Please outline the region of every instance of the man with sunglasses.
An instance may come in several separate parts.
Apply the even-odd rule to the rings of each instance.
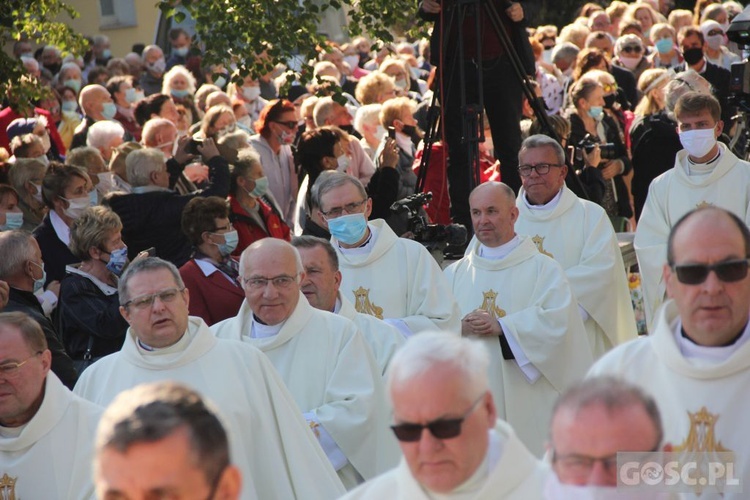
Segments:
[[[404,455],[398,467],[366,483],[346,496],[344,500],[378,500],[390,498],[415,500],[444,499],[506,500],[510,499],[533,500],[542,498],[542,488],[550,472],[547,466],[533,456],[515,434],[510,425],[499,419],[488,382],[489,353],[479,342],[442,332],[433,331],[414,335],[394,356],[388,378],[388,391],[393,407],[393,422],[392,428]]]
[[[534,135],[523,141],[519,156],[519,170],[523,187],[516,200],[519,216],[515,226],[517,233],[532,237],[540,251],[554,258],[563,268],[576,298],[578,308],[586,330],[594,358],[598,358],[613,347],[636,336],[636,325],[622,257],[614,230],[606,213],[600,205],[579,198],[564,185],[567,173],[564,151],[555,140],[544,135]]]
[[[21,312],[0,312],[0,499],[94,499],[94,489],[90,475],[90,464],[94,454],[90,433],[97,426],[103,410],[98,406],[71,393],[51,370],[51,354],[41,327],[33,318]]]
[[[575,297],[562,268],[554,259],[541,253],[531,237],[517,234],[514,228],[518,215],[514,193],[506,184],[487,181],[473,190],[469,199],[475,237],[469,245],[464,258],[446,268],[445,273],[462,312],[461,335],[479,338],[490,353],[490,371],[489,386],[497,406],[499,417],[508,422],[531,452],[541,455],[553,403],[562,392],[582,377],[593,362],[591,350]]]
[[[372,352],[363,335],[351,320],[339,315],[313,308],[301,290],[301,283],[307,279],[299,253],[289,242],[273,238],[265,238],[250,245],[242,254],[240,260],[240,277],[246,298],[236,316],[214,325],[212,329],[217,337],[240,341],[258,348],[268,357],[275,367],[346,488],[350,489],[396,465],[398,452],[395,442],[387,433],[387,412],[381,374]]]
[[[714,207],[702,207],[692,211],[676,222],[669,235],[663,273],[669,299],[659,311],[653,332],[649,337],[633,341],[613,349],[593,366],[589,375],[616,375],[641,387],[659,403],[665,425],[665,442],[686,453],[702,451],[730,451],[743,460],[735,465],[735,477],[750,478],[750,442],[746,430],[750,401],[745,395],[750,380],[750,333],[747,328],[750,311],[750,277],[748,273],[750,250],[750,232],[744,222],[730,211]],[[725,498],[746,498],[746,495],[726,495]]]
[[[142,258],[132,262],[119,281],[120,312],[130,324],[122,350],[99,361],[86,370],[73,391],[102,406],[108,405],[122,392],[142,383],[169,380],[184,383],[215,403],[225,417],[225,423],[233,442],[232,459],[245,477],[253,479],[245,485],[242,498],[333,498],[343,493],[344,489],[322,450],[309,430],[297,406],[268,358],[252,347],[241,343],[216,339],[201,318],[188,316],[189,294],[175,265],[158,258]]]

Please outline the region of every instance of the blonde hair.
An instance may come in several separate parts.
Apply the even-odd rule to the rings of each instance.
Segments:
[[[408,109],[413,114],[416,110],[415,102],[407,97],[398,97],[387,101],[383,105],[379,115],[380,124],[385,128],[392,126],[394,121],[402,119],[404,109]]]
[[[657,113],[664,108],[656,102],[653,91],[658,89],[658,86],[647,91],[658,79],[663,78],[664,86],[669,81],[663,77],[667,74],[667,70],[662,68],[646,69],[638,80],[638,90],[643,93],[643,96],[634,110],[634,114],[638,116],[646,116]]]
[[[379,103],[380,96],[386,92],[395,90],[395,85],[394,80],[391,76],[379,71],[374,71],[360,79],[355,90],[355,96],[362,105],[375,104]]]

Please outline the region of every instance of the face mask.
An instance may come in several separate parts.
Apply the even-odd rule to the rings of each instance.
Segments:
[[[93,189],[95,190],[91,190],[88,194],[89,202],[89,206],[92,207],[98,205],[98,197],[97,190]]]
[[[375,138],[377,142],[381,142],[386,133],[385,129],[382,125],[378,125],[374,134]]]
[[[117,112],[116,105],[111,102],[103,102],[102,114],[105,118],[110,120],[113,119]]]
[[[260,96],[261,92],[260,87],[258,86],[256,87],[242,87],[242,95],[246,100],[251,102],[256,100]]]
[[[42,142],[44,149],[45,153],[49,151],[51,148],[51,143],[49,135],[46,132],[45,134],[42,138]]]
[[[164,72],[166,68],[166,63],[164,58],[161,58],[156,61],[147,67],[155,74],[161,76]]]
[[[46,281],[46,273],[45,268],[43,262],[41,265],[37,263],[32,261],[32,264],[42,269],[42,275],[39,279],[34,279],[33,292],[36,293],[43,288]]]
[[[249,115],[245,115],[237,120],[237,123],[240,124],[248,129],[252,129],[252,121]]]
[[[25,52],[20,54],[19,58],[34,58],[34,52],[32,51],[28,51],[30,52]]]
[[[111,172],[103,172],[97,174],[99,181],[95,189],[103,196],[114,190],[115,187],[113,175]]]
[[[633,58],[620,56],[620,61],[623,66],[628,69],[632,71],[633,70],[637,67],[641,60],[641,58]]]
[[[186,97],[189,93],[190,92],[186,89],[180,90],[175,89],[171,89],[170,92],[173,97],[178,98],[182,98]]]
[[[187,56],[189,51],[189,47],[185,46],[186,47],[174,48],[173,50],[174,54],[180,57],[185,57]]]
[[[720,26],[723,32],[726,33],[727,33],[728,29],[729,29],[730,25],[729,23],[720,23]]]
[[[135,101],[133,102],[138,102],[144,99],[145,99],[145,93],[142,91],[135,90]]]
[[[36,189],[36,191],[32,196],[35,200],[41,204],[43,204],[42,193],[42,186],[40,185],[35,184],[31,183]]]
[[[64,100],[61,105],[61,108],[63,112],[75,112],[77,109],[78,105],[76,101],[72,100]]]
[[[351,214],[343,215],[337,218],[328,220],[328,226],[330,234],[339,241],[348,245],[352,245],[358,242],[364,237],[367,227],[367,222],[364,213]]]
[[[551,64],[552,62],[552,54],[553,48],[548,48],[550,49],[545,49],[542,54],[542,58],[545,63]]]
[[[225,257],[229,255],[237,248],[238,242],[238,232],[235,230],[233,230],[223,234],[225,242],[221,244],[216,244],[219,248],[221,255]]]
[[[132,104],[136,102],[136,89],[131,87],[132,88],[127,89],[125,93],[125,98],[127,102]]]
[[[81,88],[82,84],[80,80],[76,79],[68,79],[63,82],[63,85],[68,88],[72,89],[77,94],[78,94]]]
[[[346,56],[345,55],[344,60],[349,66],[352,70],[357,67],[358,67],[359,61],[359,55],[349,55],[351,56]]]
[[[616,102],[616,96],[615,94],[612,94],[604,96],[604,107],[610,109],[612,109]]]
[[[603,107],[601,106],[592,106],[588,111],[588,115],[592,118],[598,121],[602,119],[603,115]]]
[[[64,214],[71,219],[78,219],[87,208],[91,206],[90,196],[85,196],[87,197],[75,198],[69,200],[61,197],[62,200],[68,201],[69,205],[65,210],[64,208]]]
[[[255,188],[250,192],[247,193],[254,198],[259,198],[266,194],[268,188],[269,182],[268,178],[264,176],[255,180]]]
[[[408,89],[406,80],[404,79],[399,79],[395,81],[395,86],[398,88],[402,90],[406,90]]]
[[[45,166],[49,166],[49,158],[45,155],[40,155],[40,156],[33,158],[33,159],[38,161],[44,164]]]
[[[110,49],[104,49],[102,52],[102,59],[110,59],[112,54]]]
[[[221,137],[230,133],[234,132],[236,129],[236,125],[237,124],[233,123],[231,124],[226,126],[221,129],[217,132],[217,137]]]
[[[416,127],[412,125],[404,125],[402,128],[402,133],[410,137],[412,141],[415,145],[418,145],[421,138],[418,133]]]
[[[23,222],[23,212],[6,212],[6,223],[0,227],[0,231],[5,231],[18,229],[22,226]]]
[[[342,156],[337,157],[337,171],[341,172],[345,172],[349,166],[350,162],[350,161],[349,157],[345,154],[341,155]]]
[[[724,34],[719,34],[717,35],[706,36],[706,42],[712,50],[719,50],[724,44]]]
[[[280,133],[280,134],[278,138],[279,142],[283,145],[290,145],[293,143],[295,136],[294,134],[285,130]]]
[[[214,80],[214,84],[220,88],[222,88],[223,89],[227,82],[226,78],[223,76],[219,76]]]
[[[664,38],[657,40],[654,44],[657,50],[661,54],[665,54],[671,51],[673,47],[673,42],[672,38]]]
[[[59,73],[62,64],[60,63],[51,63],[53,64],[44,65],[44,67],[48,69],[53,75]]]
[[[113,251],[109,253],[109,260],[106,264],[106,268],[112,273],[118,277],[122,275],[124,269],[128,262],[127,251],[127,247],[124,247]]]
[[[699,129],[682,132],[679,133],[680,142],[689,155],[695,158],[700,158],[708,154],[717,142],[714,134],[715,130],[713,127],[709,129]]]
[[[698,63],[703,57],[703,48],[691,48],[683,51],[683,56],[688,65],[694,65]]]

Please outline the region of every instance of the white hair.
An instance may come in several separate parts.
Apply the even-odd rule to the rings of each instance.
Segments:
[[[126,158],[126,171],[128,180],[133,187],[146,186],[152,184],[150,177],[152,172],[160,172],[166,169],[164,152],[154,148],[143,148],[143,149],[131,151]]]
[[[176,65],[164,74],[161,94],[170,95],[171,83],[172,80],[175,76],[180,75],[184,77],[187,81],[188,86],[187,89],[190,94],[193,95],[196,89],[196,80],[192,73],[183,66],[181,65]]]
[[[102,149],[107,148],[116,137],[123,138],[125,131],[123,127],[119,122],[107,120],[103,120],[95,123],[89,127],[86,139],[87,146],[93,147],[101,150]]]
[[[684,94],[691,91],[695,91],[705,94],[711,94],[711,86],[709,82],[694,70],[690,69],[673,76],[665,88],[666,103],[665,104],[666,108],[671,114],[674,110],[678,99]]]
[[[634,34],[625,34],[618,38],[615,44],[614,51],[616,56],[618,57],[622,54],[623,50],[626,46],[637,45],[643,49],[643,44],[641,38]]]
[[[488,378],[489,353],[481,342],[443,331],[429,331],[420,333],[409,338],[404,345],[393,357],[390,365],[387,383],[388,394],[390,395],[394,386],[404,384],[433,368],[449,366],[456,368],[464,375],[466,387],[477,395],[489,389]]]
[[[358,108],[355,114],[353,125],[356,131],[362,135],[364,135],[362,124],[372,125],[377,127],[380,123],[379,119],[379,115],[382,105],[377,103],[362,106]]]
[[[551,59],[553,63],[561,60],[566,61],[572,63],[576,58],[580,50],[576,45],[570,42],[563,42],[555,45],[552,51],[551,55]]]

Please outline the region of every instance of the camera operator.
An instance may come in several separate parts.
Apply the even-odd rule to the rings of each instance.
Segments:
[[[521,144],[520,121],[523,89],[506,50],[492,24],[486,9],[477,12],[469,7],[462,26],[464,54],[458,54],[458,26],[449,26],[448,19],[459,19],[457,2],[445,1],[445,10],[438,0],[421,0],[418,14],[423,20],[435,22],[431,40],[431,63],[439,67],[438,72],[443,74],[442,88],[446,94],[443,100],[445,133],[448,144],[450,161],[448,171],[453,221],[471,227],[468,199],[471,188],[470,174],[472,166],[468,165],[467,144],[461,144],[462,127],[465,120],[461,108],[461,90],[458,59],[463,56],[466,104],[479,102],[478,79],[481,76],[484,93],[484,107],[490,122],[497,160],[501,162],[502,180],[516,191],[522,186],[517,171],[517,153]],[[486,0],[495,8],[516,52],[520,57],[525,75],[535,75],[534,58],[525,29],[524,11],[520,3],[504,0]],[[482,42],[482,54],[476,54],[477,36]],[[480,17],[480,33],[475,30],[475,15]],[[478,76],[476,62],[481,57],[482,73]],[[445,32],[441,34],[441,14],[444,20]],[[485,5],[477,2],[475,9]]]

